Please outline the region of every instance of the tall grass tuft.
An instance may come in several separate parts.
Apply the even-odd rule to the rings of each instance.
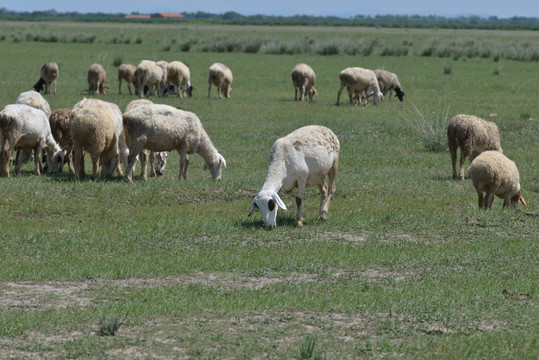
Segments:
[[[113,66],[118,67],[123,63],[123,57],[121,56],[116,56],[113,60]]]
[[[103,318],[101,319],[98,332],[97,332],[99,336],[115,336],[117,332],[127,317],[127,313],[121,321],[118,317],[108,318]]]
[[[305,341],[299,348],[300,352],[300,353],[298,357],[299,360],[309,360],[322,359],[321,355],[315,351],[316,340],[314,337],[310,336],[306,336]]]
[[[408,122],[413,132],[413,134],[421,144],[424,150],[432,152],[439,152],[447,150],[447,128],[449,121],[449,113],[450,105],[448,105],[444,112],[445,100],[440,107],[440,111],[431,113],[430,117],[422,112],[412,103],[415,112],[414,116],[410,116]]]

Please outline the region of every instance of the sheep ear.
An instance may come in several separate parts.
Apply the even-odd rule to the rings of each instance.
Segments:
[[[253,201],[250,212],[248,216],[250,217],[254,211],[255,208],[259,208],[258,207],[256,204],[256,199],[254,200]]]
[[[226,161],[223,156],[219,154],[219,162],[224,166],[222,167],[226,168]]]
[[[521,202],[524,207],[527,207],[526,203],[523,197],[521,196],[520,196],[518,201]]]
[[[272,197],[276,202],[278,206],[282,208],[282,209],[286,211],[287,210],[286,206],[282,201],[277,193],[274,193],[274,195]]]

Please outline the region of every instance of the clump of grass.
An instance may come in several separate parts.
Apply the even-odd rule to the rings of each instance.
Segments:
[[[311,336],[307,336],[304,343],[299,347],[300,353],[298,357],[298,359],[303,360],[318,359],[322,359],[322,355],[315,351],[316,340],[315,338]]]
[[[451,75],[452,73],[452,68],[450,64],[445,64],[444,67],[443,71],[445,75]]]
[[[99,327],[98,334],[100,336],[115,336],[117,332],[127,317],[127,313],[121,321],[118,317],[106,318],[101,319]]]
[[[164,45],[161,49],[162,52],[167,52],[171,50],[171,46],[169,43],[168,45]]]
[[[116,56],[113,60],[113,64],[115,67],[119,67],[123,62],[123,57],[121,56]]]
[[[141,37],[137,37],[135,41],[136,44],[142,44],[142,38]]]
[[[424,150],[432,152],[439,152],[447,150],[447,128],[449,121],[449,112],[450,106],[448,105],[444,112],[444,102],[442,102],[440,111],[431,113],[431,117],[426,116],[412,102],[412,105],[415,111],[415,116],[413,116],[409,119],[410,127],[422,146]]]

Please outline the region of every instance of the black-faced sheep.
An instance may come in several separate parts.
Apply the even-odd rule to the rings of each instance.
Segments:
[[[375,74],[372,70],[356,67],[343,69],[340,74],[341,86],[339,90],[336,105],[340,105],[340,97],[342,90],[346,87],[348,91],[350,102],[350,104],[355,104],[354,98],[355,98],[357,94],[373,92],[373,101],[374,105],[378,104],[383,97]]]
[[[208,99],[210,96],[211,88],[212,84],[216,86],[218,90],[218,95],[221,100],[223,92],[226,98],[230,97],[231,88],[231,84],[233,80],[233,76],[231,71],[226,65],[219,63],[215,63],[209,67],[209,76],[208,81],[209,85],[208,90]]]
[[[135,76],[136,66],[131,64],[121,64],[118,69],[119,92],[119,94],[121,94],[121,90],[122,80],[126,81],[129,92],[129,94],[132,95],[131,84],[135,85]]]
[[[89,87],[89,93],[102,94],[106,94],[106,90],[109,87],[105,84],[106,80],[106,72],[104,68],[101,64],[92,64],[88,70],[87,79]]]
[[[54,95],[56,95],[57,85],[57,80],[59,73],[59,69],[58,65],[54,62],[46,62],[42,67],[40,71],[40,78],[36,84],[35,83],[33,87],[35,91],[39,92],[43,90],[43,86],[45,89],[44,94],[50,94],[50,89],[52,82],[54,85]]]
[[[8,151],[3,147],[8,140],[11,149],[19,148],[23,150],[33,149],[36,154],[41,154],[41,150],[45,150],[47,154],[47,165],[49,173],[55,173],[62,170],[65,154],[53,138],[47,117],[43,111],[24,104],[7,105],[0,113],[1,157],[4,163],[3,170],[4,175],[9,176],[9,168],[4,161],[10,157],[4,153]],[[40,165],[40,156],[34,156],[37,176],[41,174]],[[15,176],[19,175],[23,157],[19,157],[15,166]]]
[[[278,206],[286,211],[286,207],[277,193],[282,189],[287,192],[297,186],[296,202],[298,209],[295,225],[301,227],[305,223],[302,214],[304,192],[306,187],[318,185],[320,190],[320,207],[318,221],[326,220],[330,204],[334,196],[335,188],[335,180],[338,170],[338,160],[340,148],[339,140],[331,130],[322,126],[312,125],[300,128],[275,142],[270,153],[267,176],[262,188],[252,203],[250,216],[257,207],[262,214],[262,218],[266,226],[271,228],[275,227]],[[328,175],[328,185],[323,181]]]
[[[298,101],[298,89],[300,90],[300,94],[299,101],[303,101],[306,95],[311,102],[317,93],[314,85],[316,78],[314,70],[308,65],[303,63],[298,63],[293,69],[291,74],[292,80],[295,90],[295,101]]]
[[[401,102],[406,94],[402,91],[402,87],[398,79],[397,75],[391,72],[382,69],[373,70],[377,78],[379,84],[380,90],[384,96],[389,90],[389,100],[390,102],[393,94],[392,91],[395,91],[397,97],[398,97]]]
[[[456,162],[458,148],[461,148],[460,159],[459,179],[464,180],[464,169],[466,158],[469,157],[471,161],[484,151],[491,150],[495,150],[502,152],[499,132],[496,124],[472,115],[462,114],[458,114],[450,120],[447,131],[448,141],[452,164],[452,175],[453,179],[457,179]]]
[[[190,82],[190,70],[183,62],[179,61],[174,61],[169,63],[167,67],[167,86],[173,85],[176,92],[177,90],[178,97],[183,98],[187,96],[192,97],[192,93],[193,87]]]
[[[132,181],[134,165],[136,161],[136,156],[145,149],[157,152],[176,150],[180,156],[180,162],[179,179],[186,179],[188,163],[188,154],[199,153],[205,161],[205,167],[209,169],[214,180],[220,180],[223,167],[226,167],[226,162],[222,155],[217,151],[203,127],[199,119],[194,113],[180,110],[167,105],[149,104],[137,106],[123,115],[124,131],[129,149],[129,158],[127,170],[127,180]],[[141,157],[141,165],[143,169],[143,179],[147,180],[146,173],[147,158]]]
[[[526,206],[524,199],[521,194],[518,170],[514,162],[498,151],[484,151],[473,160],[468,170],[469,176],[478,195],[478,207],[486,210],[490,209],[495,195],[505,200],[502,207],[508,207],[517,208],[519,203]],[[482,193],[486,193],[484,198]]]

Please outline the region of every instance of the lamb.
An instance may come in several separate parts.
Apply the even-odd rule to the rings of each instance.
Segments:
[[[208,81],[209,85],[208,92],[208,98],[210,97],[210,93],[212,84],[216,86],[218,90],[219,98],[222,99],[223,91],[225,97],[229,99],[231,90],[231,84],[233,80],[233,76],[231,71],[226,65],[219,63],[215,63],[209,67],[209,77]]]
[[[165,151],[177,150],[180,156],[180,162],[179,179],[186,179],[187,169],[189,163],[187,154],[199,153],[205,161],[205,167],[209,169],[214,180],[220,180],[223,167],[226,167],[226,162],[223,156],[217,151],[198,118],[194,113],[180,110],[167,105],[152,104],[138,106],[125,113],[123,117],[124,131],[129,148],[129,158],[127,170],[127,181],[132,182],[133,170],[137,155],[144,149],[158,152]],[[143,155],[141,159],[143,170],[143,180],[147,180],[146,173],[147,161]]]
[[[190,70],[183,62],[179,61],[172,61],[167,67],[167,88],[172,84],[176,89],[179,98],[185,98],[187,94],[187,96],[192,97],[192,93],[193,87],[190,82]]]
[[[389,90],[389,101],[391,101],[392,95],[392,91],[394,90],[401,103],[405,94],[402,90],[402,87],[398,79],[397,75],[391,72],[382,69],[378,69],[373,71],[377,78],[379,84],[380,90],[384,96]]]
[[[150,89],[150,94],[155,94],[157,90],[159,96],[163,96],[166,85],[166,76],[164,72],[162,67],[158,66],[156,62],[148,60],[144,60],[139,63],[135,72],[135,91],[138,96],[142,98],[144,94],[144,89],[147,85]]]
[[[47,159],[48,173],[56,173],[62,170],[65,154],[53,138],[47,117],[43,111],[25,104],[14,104],[6,106],[0,113],[1,157],[3,162],[2,173],[9,178],[9,162],[5,161],[10,157],[4,147],[6,140],[8,141],[11,149],[20,148],[24,150],[30,149],[34,149],[35,154],[40,154],[44,148],[48,156]],[[16,177],[20,174],[20,170],[22,163],[22,157],[19,157],[16,163],[14,172]],[[39,156],[35,156],[36,175],[41,175],[40,165]]]
[[[52,134],[55,140],[59,145],[59,146],[65,150],[65,161],[69,167],[70,173],[74,174],[75,172],[72,153],[73,147],[73,143],[71,135],[71,122],[70,118],[71,114],[71,109],[69,108],[56,109],[58,110],[53,111],[49,119]]]
[[[57,85],[57,80],[59,73],[59,69],[58,65],[54,62],[46,62],[42,67],[40,71],[40,78],[36,84],[35,83],[33,87],[35,91],[39,92],[43,90],[43,86],[45,89],[44,94],[50,94],[50,87],[53,82],[54,84],[54,95],[56,95]]]
[[[379,84],[375,74],[372,70],[356,67],[343,69],[340,74],[341,86],[338,92],[338,96],[336,105],[340,105],[340,96],[344,87],[347,87],[350,100],[350,104],[355,104],[354,98],[356,94],[360,94],[364,91],[367,95],[371,90],[373,93],[373,101],[374,105],[378,104],[384,96],[380,91]]]
[[[460,156],[460,160],[459,179],[464,180],[464,166],[467,156],[472,161],[482,152],[488,150],[496,150],[503,153],[500,141],[500,137],[497,125],[493,123],[472,115],[462,114],[458,114],[450,120],[447,131],[448,142],[452,163],[452,175],[453,179],[457,179],[456,164],[457,150],[460,146],[461,151]]]
[[[298,63],[293,69],[291,74],[292,80],[295,90],[295,101],[298,100],[298,87],[300,90],[300,95],[299,100],[303,102],[303,100],[306,95],[311,102],[317,93],[316,89],[314,88],[314,84],[316,77],[314,70],[308,65],[303,63]]]
[[[106,94],[105,90],[109,87],[105,84],[106,80],[106,72],[104,68],[101,64],[95,64],[97,63],[91,65],[88,71],[87,79],[89,86],[89,94],[95,93],[96,95],[101,94]]]
[[[320,208],[317,220],[322,221],[326,220],[330,204],[333,199],[335,191],[335,180],[338,170],[338,160],[340,145],[338,138],[331,130],[322,126],[313,125],[300,128],[275,142],[270,152],[267,176],[262,188],[253,201],[249,217],[257,207],[260,211],[264,222],[267,227],[272,228],[276,226],[276,219],[278,206],[286,211],[286,207],[277,193],[282,189],[287,192],[297,186],[296,202],[298,209],[295,223],[296,227],[302,227],[304,223],[302,212],[305,187],[318,185],[320,190]],[[323,181],[328,175],[328,185]]]
[[[119,94],[121,94],[121,90],[122,80],[126,81],[127,85],[130,95],[132,95],[131,84],[135,85],[135,76],[136,66],[131,64],[121,64],[118,69],[119,92]]]
[[[123,138],[122,119],[122,115],[118,106],[112,103],[96,99],[88,99],[84,98],[73,107],[71,115],[71,134],[73,143],[75,178],[79,181],[84,173],[84,152],[90,153],[92,159],[94,180],[98,180],[98,171],[101,164],[101,171],[99,179],[103,180],[107,177],[112,176],[116,167],[119,174],[123,175],[120,165],[121,154],[127,161],[127,147]],[[120,155],[120,148],[122,152]]]
[[[519,180],[519,172],[514,162],[509,159],[499,151],[484,151],[474,159],[468,169],[468,173],[471,180],[478,195],[478,207],[486,210],[490,209],[495,195],[504,199],[503,207],[511,207],[517,209],[519,204],[526,206],[525,200],[522,196]],[[483,198],[483,193],[487,194]]]

